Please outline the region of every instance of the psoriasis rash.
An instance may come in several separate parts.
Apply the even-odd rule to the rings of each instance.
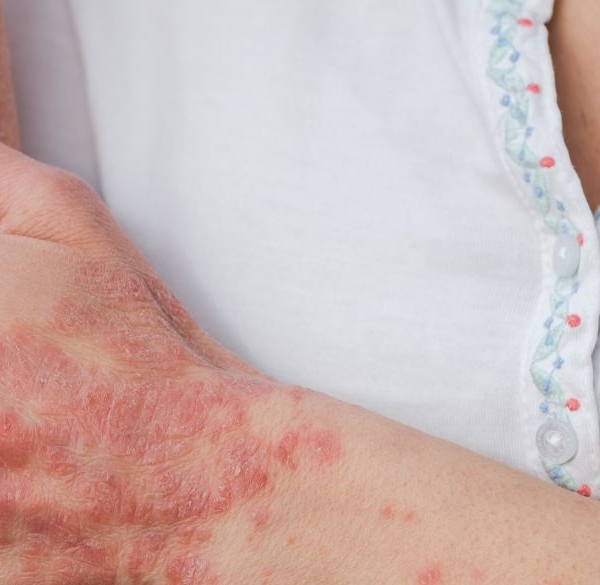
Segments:
[[[337,433],[331,430],[318,430],[310,433],[308,440],[309,454],[314,461],[319,465],[329,466],[340,460],[342,451],[340,439]]]
[[[296,404],[300,403],[303,399],[307,391],[298,387],[294,387],[290,392],[290,395],[292,399],[292,401]]]
[[[19,409],[9,402],[0,404],[0,534],[10,534],[17,522],[16,512],[21,505],[31,512],[40,495],[28,492],[28,485],[36,485],[34,474],[42,474],[53,485],[43,504],[56,509],[56,513],[32,520],[29,529],[38,531],[40,543],[60,542],[48,571],[54,571],[62,561],[69,564],[68,574],[78,576],[96,565],[98,576],[117,567],[117,556],[133,581],[150,572],[161,572],[169,585],[212,585],[219,582],[214,558],[202,555],[213,531],[218,537],[218,520],[235,507],[253,506],[250,520],[255,532],[269,529],[272,519],[266,504],[275,481],[304,465],[309,474],[328,468],[344,457],[338,429],[297,419],[277,437],[266,436],[252,427],[251,407],[274,389],[273,384],[256,381],[246,384],[233,376],[191,379],[172,369],[168,361],[193,359],[168,335],[158,341],[152,332],[142,338],[132,337],[125,329],[165,327],[144,309],[129,323],[123,310],[116,316],[124,319],[117,324],[109,311],[93,304],[79,312],[74,300],[66,299],[57,306],[53,319],[69,343],[48,339],[18,324],[0,337],[1,391],[10,387],[7,397],[19,396]],[[100,527],[116,527],[132,536],[125,550],[118,553],[100,541],[88,541],[82,530],[81,517]],[[81,361],[69,344],[87,338],[107,354],[127,349],[128,357],[120,360],[125,369],[115,371],[111,362]],[[145,289],[134,280],[113,295],[119,302],[128,297],[137,302]],[[188,536],[154,531],[156,526],[196,526],[200,529]],[[202,553],[201,557],[168,557],[183,541]],[[287,537],[287,545],[296,544],[296,535]],[[298,390],[298,403],[309,391]],[[149,369],[141,366],[160,357]],[[70,555],[69,546],[78,551]]]
[[[255,507],[251,510],[250,514],[250,518],[255,531],[261,531],[265,529],[269,520],[269,509],[268,505],[263,505]]]
[[[284,435],[275,448],[275,459],[283,466],[288,468],[293,471],[295,471],[298,465],[296,453],[295,453],[299,440],[299,433],[296,431],[290,431],[284,434]]]
[[[166,571],[167,581],[168,585],[218,585],[220,582],[220,578],[213,570],[208,560],[200,556],[190,554],[173,558],[168,562]]]
[[[442,583],[442,577],[440,568],[436,564],[431,566],[423,568],[417,572],[417,578],[416,585],[437,585]]]

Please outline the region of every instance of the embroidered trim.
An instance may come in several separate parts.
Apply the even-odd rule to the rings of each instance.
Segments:
[[[522,179],[529,188],[546,225],[556,235],[569,234],[576,238],[581,247],[584,243],[583,238],[569,220],[564,203],[551,194],[547,175],[557,162],[548,154],[540,156],[529,147],[529,140],[536,130],[530,122],[530,100],[536,100],[543,89],[536,79],[523,79],[519,71],[521,53],[517,45],[519,34],[525,29],[530,29],[539,25],[533,19],[522,13],[527,0],[492,0],[489,4],[489,11],[495,22],[489,33],[495,38],[489,54],[487,73],[490,79],[503,90],[498,103],[505,109],[503,117],[505,151],[512,161],[522,169]],[[539,407],[541,412],[547,415],[547,421],[557,420],[570,425],[570,413],[579,410],[580,404],[577,399],[566,394],[554,377],[555,372],[564,366],[565,361],[560,352],[560,344],[566,327],[577,328],[581,322],[579,315],[569,313],[569,302],[579,289],[578,268],[574,275],[567,277],[558,277],[550,297],[550,313],[543,325],[543,334],[530,364],[531,378],[544,398]],[[585,496],[592,495],[589,486],[576,481],[567,470],[566,464],[548,465],[541,460],[549,478],[556,484]]]

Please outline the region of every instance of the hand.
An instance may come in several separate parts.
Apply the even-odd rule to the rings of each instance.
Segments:
[[[115,225],[94,193],[74,177],[42,165],[4,147],[0,148],[0,265],[3,273],[0,300],[0,581],[13,584],[69,584],[140,583],[153,574],[160,584],[216,583],[224,568],[208,558],[216,522],[246,505],[248,530],[259,530],[268,520],[263,500],[274,484],[272,460],[278,460],[281,474],[298,466],[294,451],[300,441],[310,445],[317,465],[336,456],[337,445],[328,432],[301,425],[275,442],[266,440],[253,420],[253,410],[268,401],[277,384],[233,356],[203,333]],[[301,399],[301,390],[290,392],[290,408]],[[278,421],[271,421],[270,433],[276,430]]]

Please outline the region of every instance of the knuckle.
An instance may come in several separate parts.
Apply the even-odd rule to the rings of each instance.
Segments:
[[[76,203],[84,202],[88,199],[98,200],[98,198],[91,188],[81,179],[69,172],[58,168],[46,167],[45,169],[36,172],[36,193],[45,201],[57,204],[68,204],[72,205]]]

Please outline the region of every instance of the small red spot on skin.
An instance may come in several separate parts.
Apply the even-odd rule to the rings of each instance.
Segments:
[[[566,318],[566,322],[569,327],[574,328],[578,327],[581,323],[581,319],[579,315],[575,314],[568,314]]]
[[[326,430],[328,431],[316,431],[311,433],[308,439],[309,453],[316,462],[320,465],[330,465],[338,461],[341,456],[341,446],[339,438],[335,432]]]
[[[413,512],[407,512],[403,514],[403,518],[402,518],[404,523],[409,523],[413,522],[416,516],[417,515]]]
[[[551,168],[555,166],[555,161],[554,157],[546,156],[541,159],[540,158],[539,165],[543,168]]]
[[[256,531],[260,531],[264,529],[268,523],[269,517],[269,511],[268,506],[264,505],[256,508],[252,510],[250,514],[251,520]]]
[[[266,462],[266,448],[257,437],[247,436],[248,437],[236,438],[227,444],[221,457],[219,465],[220,471],[220,484],[215,502],[217,511],[229,509],[230,504],[234,501],[246,500],[251,498],[265,487],[267,483]]]
[[[264,568],[261,572],[261,585],[270,585],[271,581],[271,578],[274,574],[274,569],[267,567],[268,568]]]
[[[571,411],[576,411],[580,408],[580,404],[578,400],[574,398],[571,398],[567,400],[565,404],[567,408]]]
[[[539,94],[541,90],[540,86],[536,83],[529,83],[526,87],[527,91],[531,92],[529,93]]]
[[[433,567],[424,568],[417,573],[417,585],[437,585],[443,582],[442,581],[441,572],[438,566],[431,566]]]
[[[292,399],[295,403],[299,403],[304,397],[305,393],[306,392],[302,390],[297,388],[293,388],[290,392]]]
[[[584,238],[584,236],[580,233],[579,233],[576,238],[579,245],[579,246],[583,246],[585,241]]]
[[[532,27],[534,24],[533,20],[529,18],[519,18],[518,20],[517,18],[517,23],[519,26],[526,27]]]
[[[297,539],[296,536],[292,535],[288,537],[286,542],[287,542],[288,545],[292,545],[295,544]]]
[[[591,489],[588,485],[584,484],[578,488],[577,493],[585,497],[590,497],[591,495]]]
[[[299,436],[298,432],[294,431],[291,431],[286,433],[277,445],[275,449],[275,458],[284,466],[294,471],[297,467],[297,462],[294,456],[297,446],[298,446]]]
[[[166,573],[167,577],[167,581],[169,585],[218,585],[219,581],[219,577],[212,572],[210,565],[206,559],[193,555],[183,555],[170,560],[167,565]]]
[[[395,515],[394,511],[392,507],[388,505],[381,508],[379,512],[380,518],[387,520],[392,519]]]
[[[480,585],[484,582],[485,578],[485,573],[479,569],[478,568],[474,568],[471,573],[471,581],[473,585]]]

